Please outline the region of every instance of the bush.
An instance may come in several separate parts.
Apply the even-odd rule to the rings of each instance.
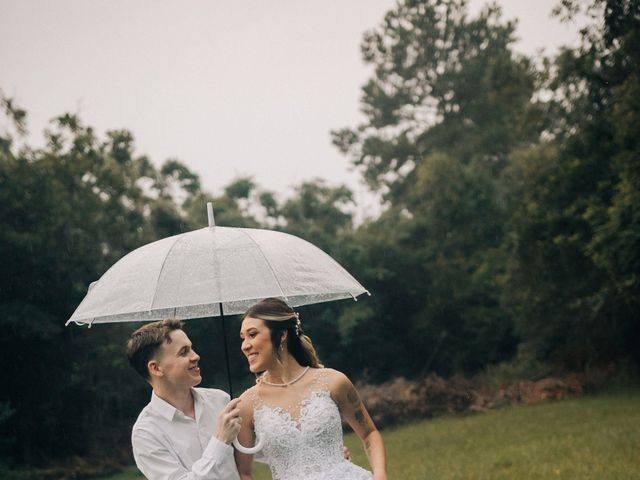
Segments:
[[[357,384],[358,391],[372,418],[378,427],[383,427],[397,424],[420,418],[430,418],[441,415],[469,412],[482,412],[512,404],[529,404],[551,399],[560,399],[574,397],[602,386],[613,374],[613,366],[585,373],[572,373],[559,376],[550,376],[535,380],[512,380],[496,386],[485,376],[480,375],[470,378],[455,376],[447,379],[431,374],[418,381],[410,381],[400,377],[379,385],[373,385],[362,383]]]

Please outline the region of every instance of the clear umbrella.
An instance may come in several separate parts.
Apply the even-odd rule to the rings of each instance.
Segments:
[[[137,321],[151,321],[171,317],[185,319],[222,316],[224,331],[224,314],[240,314],[257,301],[267,297],[280,297],[293,307],[345,298],[355,298],[368,291],[330,256],[312,244],[293,235],[269,230],[215,226],[212,205],[208,204],[209,227],[170,237],[145,245],[131,252],[118,261],[96,282],[92,283],[86,296],[66,323],[86,324]],[[227,354],[227,371],[231,395],[231,376]]]

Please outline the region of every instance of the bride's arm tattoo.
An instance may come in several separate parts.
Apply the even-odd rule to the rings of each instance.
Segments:
[[[347,399],[351,405],[354,409],[354,416],[356,420],[362,427],[369,428],[369,422],[367,416],[365,412],[364,406],[357,391],[352,384],[347,394]]]
[[[359,396],[357,392],[353,386],[352,385],[347,395],[347,398],[349,401],[353,406],[357,406],[360,404],[360,400]]]
[[[364,447],[367,454],[370,452],[371,444],[370,440],[367,439],[364,443]]]
[[[358,423],[364,427],[368,427],[368,423],[365,415],[362,408],[358,408],[355,412],[355,418]]]

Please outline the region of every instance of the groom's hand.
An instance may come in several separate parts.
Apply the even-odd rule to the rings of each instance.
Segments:
[[[229,445],[236,437],[240,429],[241,424],[240,411],[238,407],[240,400],[241,399],[237,398],[230,401],[218,415],[218,422],[216,436],[219,440]]]

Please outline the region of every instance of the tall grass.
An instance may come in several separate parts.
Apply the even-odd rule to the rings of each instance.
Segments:
[[[383,435],[387,449],[389,479],[407,480],[438,479],[492,479],[594,479],[640,479],[640,389],[605,393],[568,400],[547,402],[528,406],[520,406],[462,417],[441,418],[384,430]],[[367,463],[358,438],[349,433],[344,439],[352,454],[354,462],[367,468]],[[265,480],[271,478],[265,465],[258,465],[254,473],[255,480]],[[139,478],[130,472],[109,480],[124,480]]]

